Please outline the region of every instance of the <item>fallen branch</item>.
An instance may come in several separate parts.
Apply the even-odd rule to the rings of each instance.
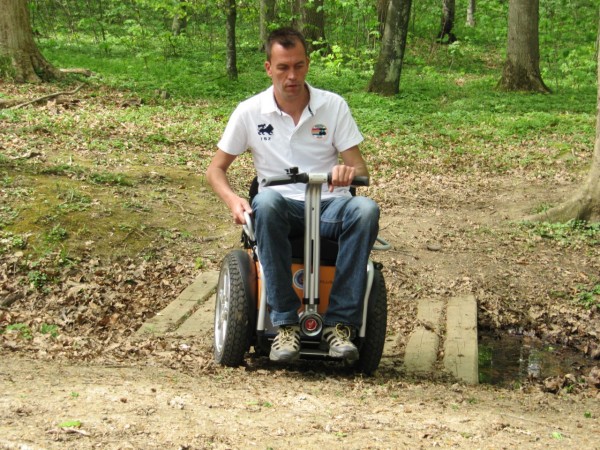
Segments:
[[[94,74],[91,70],[83,68],[67,68],[63,69],[59,69],[61,73],[71,73],[80,74],[89,77],[94,75]]]
[[[64,91],[47,95],[22,103],[16,105],[9,108],[10,109],[18,109],[27,106],[31,104],[37,103],[51,99],[57,97],[61,95],[72,95],[78,92],[84,84],[80,84],[77,88],[71,91]]]

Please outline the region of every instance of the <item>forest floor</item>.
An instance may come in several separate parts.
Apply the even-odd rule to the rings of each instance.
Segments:
[[[298,445],[308,448],[599,448],[600,421],[600,311],[595,289],[600,282],[600,246],[597,240],[552,227],[541,233],[519,223],[538,206],[563,200],[576,188],[582,176],[558,169],[552,177],[538,177],[528,172],[492,175],[477,173],[429,174],[400,170],[368,187],[368,193],[382,205],[381,233],[394,247],[373,257],[383,263],[389,302],[388,334],[398,336],[397,353],[385,357],[374,377],[364,377],[331,362],[299,362],[288,366],[249,356],[244,366],[232,369],[214,365],[211,331],[189,339],[170,335],[139,339],[134,331],[168,304],[203,270],[218,270],[221,257],[239,245],[239,233],[222,204],[210,194],[202,176],[202,165],[161,166],[161,155],[142,172],[131,151],[132,164],[81,148],[72,151],[76,163],[93,160],[95,165],[131,175],[135,185],[91,184],[89,171],[57,170],[63,147],[38,124],[29,124],[30,137],[15,131],[21,125],[3,123],[8,139],[2,142],[2,210],[5,227],[0,264],[0,449],[81,448],[123,449],[282,448]],[[403,348],[415,324],[417,299],[449,297],[469,293],[477,298],[480,333],[518,336],[526,343],[539,342],[582,357],[566,371],[548,376],[535,373],[500,385],[464,385],[440,371],[425,378],[412,376],[402,368]],[[66,206],[83,191],[93,200],[77,203],[93,219],[79,231],[77,257],[66,264],[64,254],[52,251],[35,260],[13,242],[18,234],[6,231],[20,222],[10,211],[34,214],[57,195]],[[145,227],[125,223],[117,207],[107,208],[110,197],[127,204],[131,215],[145,216]],[[150,245],[152,252],[122,253],[148,238],[154,229],[160,229]],[[101,233],[103,222],[118,216],[123,225]],[[76,212],[42,211],[48,222]],[[35,139],[53,142],[44,148]],[[62,117],[76,113],[61,108]],[[175,217],[178,225],[163,225]]]

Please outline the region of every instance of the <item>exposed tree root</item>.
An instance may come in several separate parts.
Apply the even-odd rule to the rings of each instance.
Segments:
[[[84,84],[80,84],[77,88],[71,91],[64,91],[46,95],[32,100],[20,103],[14,104],[15,100],[11,100],[0,102],[0,108],[18,109],[32,104],[43,102],[62,95],[72,95],[78,92]]]

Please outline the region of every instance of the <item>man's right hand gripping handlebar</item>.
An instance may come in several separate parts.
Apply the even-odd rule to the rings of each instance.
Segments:
[[[236,196],[228,205],[232,215],[234,223],[240,225],[246,224],[246,220],[245,216],[252,213],[252,209],[248,201],[242,197]]]

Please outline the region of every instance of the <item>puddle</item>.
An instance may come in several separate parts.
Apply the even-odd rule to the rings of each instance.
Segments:
[[[537,339],[521,336],[503,336],[479,335],[479,383],[507,386],[512,386],[530,379],[542,380],[549,377],[562,376],[569,374],[579,375],[590,364],[590,360],[581,354],[571,349],[563,347],[546,344]]]

